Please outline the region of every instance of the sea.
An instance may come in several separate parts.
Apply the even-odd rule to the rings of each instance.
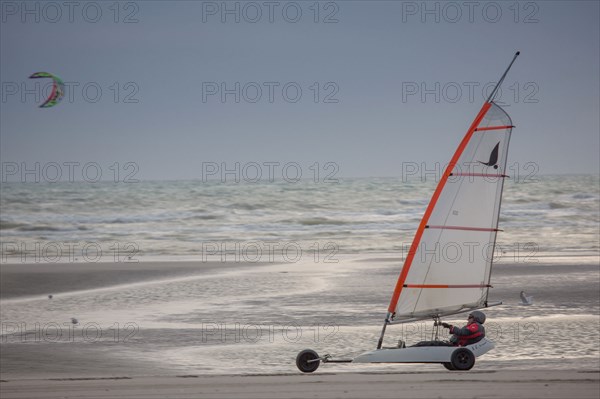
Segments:
[[[0,301],[2,374],[30,372],[34,375],[135,375],[272,374],[296,372],[295,355],[305,347],[345,359],[375,348],[393,289],[407,250],[436,183],[435,179],[371,178],[342,178],[331,181],[315,180],[257,182],[183,181],[16,183],[1,183],[0,252],[2,265],[38,264],[49,270],[59,262],[101,269],[110,263],[195,262],[199,265],[220,263],[229,267],[198,268],[197,273],[108,285],[100,288],[66,290],[49,299],[46,295],[3,297]],[[487,309],[486,335],[496,343],[496,349],[477,359],[476,369],[600,369],[600,177],[596,175],[568,175],[506,180],[493,265],[491,299],[504,303]],[[412,343],[448,335],[428,321],[388,327],[385,344],[394,346],[399,339]],[[377,372],[445,370],[439,365],[384,365],[322,364],[319,372]],[[446,319],[455,325],[467,322],[463,314]],[[530,305],[521,304],[520,291],[533,298]]]

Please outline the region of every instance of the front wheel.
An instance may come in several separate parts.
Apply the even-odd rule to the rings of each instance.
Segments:
[[[474,366],[475,362],[475,356],[472,351],[466,348],[458,348],[452,353],[451,358],[451,364],[455,370],[464,371],[470,370]]]
[[[315,351],[308,349],[302,351],[297,355],[296,360],[296,364],[299,370],[305,373],[311,373],[315,371],[319,367],[320,361],[318,354]]]

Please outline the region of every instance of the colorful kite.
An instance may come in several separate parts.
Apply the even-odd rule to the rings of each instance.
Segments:
[[[64,95],[64,84],[62,80],[56,76],[46,72],[38,72],[33,74],[28,78],[50,78],[53,82],[52,89],[51,93],[44,103],[39,106],[41,108],[49,108],[54,106],[59,103],[62,99]]]

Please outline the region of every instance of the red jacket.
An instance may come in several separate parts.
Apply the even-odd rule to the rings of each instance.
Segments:
[[[453,326],[449,329],[451,334],[455,335],[458,340],[457,346],[464,346],[475,343],[481,340],[485,335],[485,331],[484,326],[477,322],[474,322],[462,328]]]

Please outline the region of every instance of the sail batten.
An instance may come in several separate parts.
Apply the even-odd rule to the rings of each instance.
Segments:
[[[512,128],[514,128],[514,126],[490,126],[488,127],[481,127],[474,130],[477,131],[481,131],[498,130]]]
[[[460,173],[462,172],[454,173],[454,172],[450,174],[450,176],[469,177],[476,177],[497,178],[509,178],[510,176],[503,174],[497,174],[477,173]]]
[[[471,227],[465,226],[433,226],[427,225],[426,228],[435,229],[443,229],[454,230],[475,231],[487,232],[492,231],[501,231],[500,229],[494,228]]]
[[[492,286],[488,284],[474,284],[454,285],[446,285],[440,284],[436,285],[430,284],[431,285],[417,284],[406,284],[405,283],[404,288],[441,288],[439,289],[450,288],[491,288]]]

